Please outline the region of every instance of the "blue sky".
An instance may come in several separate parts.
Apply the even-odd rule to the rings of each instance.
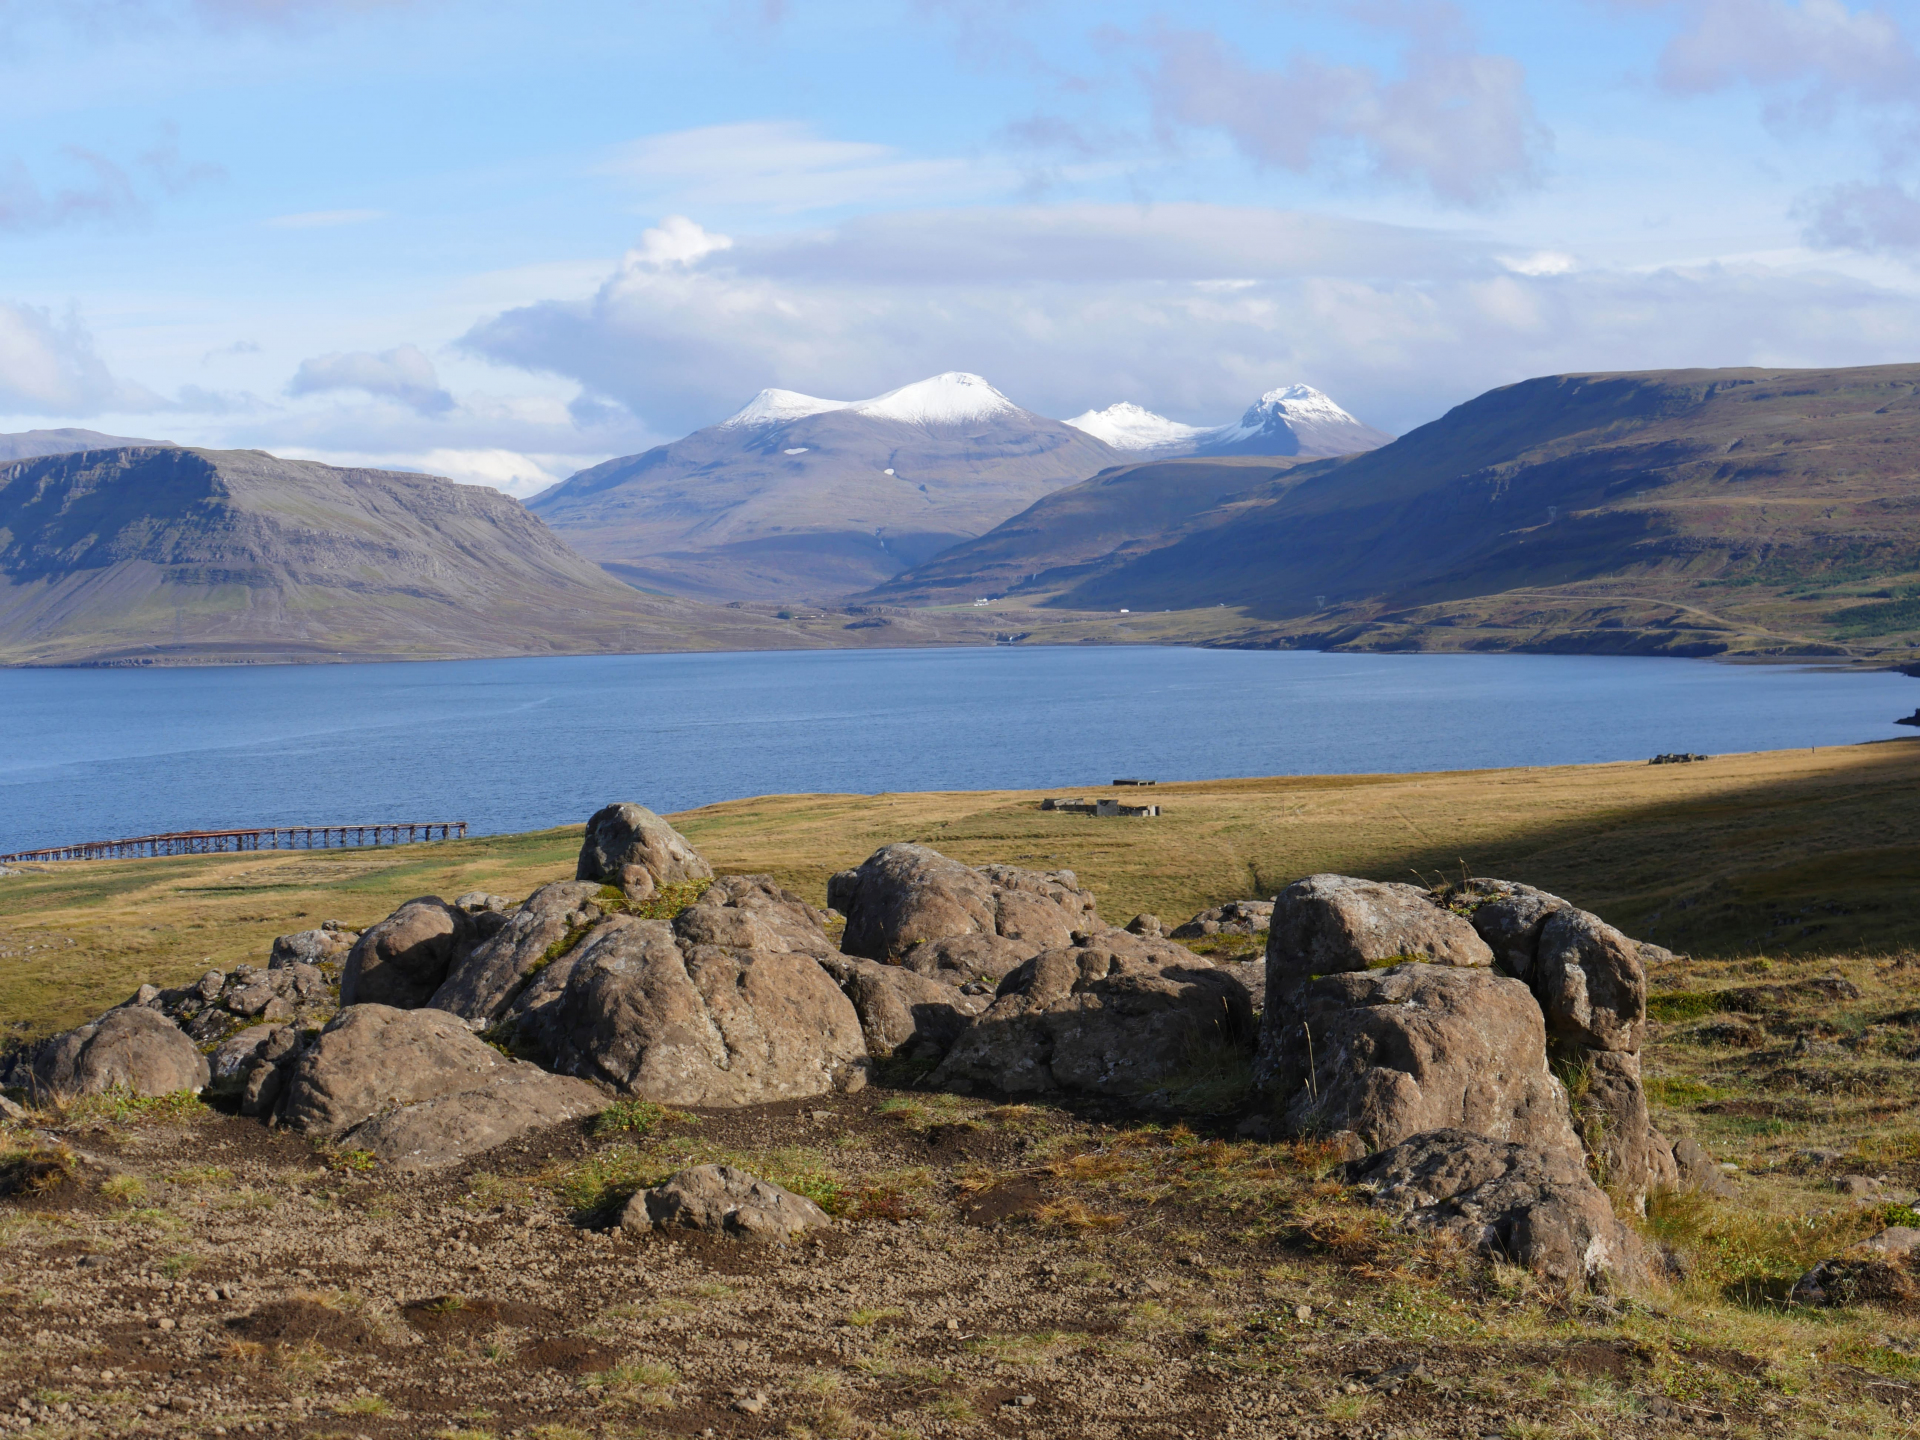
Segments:
[[[1575,0],[1444,5],[1420,0],[1086,5],[1014,0],[729,0],[698,6],[586,0],[0,0],[0,430],[59,425],[434,471],[527,494],[581,466],[710,424],[767,385],[856,399],[947,369],[976,370],[1028,408],[1060,417],[1127,399],[1191,423],[1221,423],[1274,385],[1313,383],[1369,422],[1399,433],[1494,385],[1552,371],[1727,365],[1844,365],[1920,359],[1920,3],[1867,7],[1840,0]]]

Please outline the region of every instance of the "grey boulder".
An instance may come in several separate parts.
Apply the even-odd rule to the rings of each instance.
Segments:
[[[1638,1053],[1645,1034],[1647,988],[1645,973],[1634,941],[1589,913],[1570,908],[1549,915],[1541,928],[1532,981],[1555,1042],[1590,1049]]]
[[[628,1230],[689,1230],[748,1242],[783,1243],[811,1228],[831,1226],[830,1217],[813,1201],[729,1165],[703,1165],[681,1170],[659,1186],[636,1193],[624,1208],[620,1224]]]
[[[1591,1180],[1577,1151],[1541,1148],[1496,1140],[1457,1128],[1418,1134],[1347,1166],[1348,1182],[1367,1190],[1375,1204],[1398,1212],[1400,1225],[1411,1230],[1451,1234],[1480,1254],[1525,1267],[1562,1285],[1603,1287],[1641,1283],[1647,1276],[1646,1252],[1637,1236],[1616,1218],[1605,1193]]]
[[[595,902],[602,888],[595,882],[554,882],[535,891],[521,907],[505,917],[501,928],[451,967],[427,1004],[457,1015],[482,1028],[500,1018],[531,977],[552,959],[552,953],[571,933],[597,921],[603,913]]]
[[[1045,949],[1069,944],[1074,933],[1104,931],[1091,892],[1081,887],[1071,871],[1039,872],[1003,865],[970,868],[926,846],[902,843],[882,847],[858,868],[836,873],[828,882],[828,905],[847,917],[840,948],[848,954],[881,961],[900,958],[922,943],[962,936],[996,936],[1025,949],[1024,959]]]
[[[898,963],[915,974],[953,986],[970,986],[982,982],[989,991],[1008,973],[1038,952],[1029,944],[992,934],[968,934],[925,941],[912,947]]]
[[[1549,1069],[1541,1012],[1523,983],[1488,970],[1410,963],[1382,970],[1325,975],[1298,992],[1291,1026],[1263,1031],[1260,1070],[1280,1097],[1284,1119],[1297,1131],[1353,1133],[1369,1151],[1389,1146],[1421,1132],[1454,1128],[1504,1142],[1580,1153],[1564,1088]]]
[[[1702,1144],[1691,1137],[1682,1136],[1671,1143],[1677,1189],[1697,1191],[1726,1199],[1736,1198],[1738,1192],[1732,1181]]]
[[[968,992],[900,965],[889,965],[836,953],[819,962],[846,995],[858,1015],[869,1056],[878,1060],[899,1053],[905,1058],[936,1058],[945,1052],[970,1022],[989,1004],[989,994]]]
[[[45,1040],[16,1061],[7,1082],[39,1094],[81,1097],[118,1089],[142,1096],[157,1096],[182,1091],[199,1091],[210,1082],[208,1060],[176,1023],[145,1006],[129,1004],[110,1011],[87,1024]]]
[[[1415,959],[1443,966],[1480,967],[1492,964],[1492,952],[1465,918],[1439,906],[1428,892],[1397,882],[1377,882],[1336,874],[1317,874],[1293,883],[1275,899],[1266,951],[1268,1004],[1263,1017],[1263,1032],[1296,1026],[1295,994],[1315,976],[1353,972]],[[1276,1042],[1263,1037],[1263,1054],[1272,1055]]]
[[[287,1071],[305,1047],[304,1033],[294,1025],[266,1025],[251,1026],[234,1034],[218,1046],[209,1057],[211,1076],[210,1088],[214,1093],[239,1098],[241,1114],[254,1115],[269,1114],[279,1097]]]
[[[1469,881],[1460,898],[1472,908],[1469,922],[1494,953],[1496,963],[1509,975],[1531,982],[1541,932],[1547,920],[1556,913],[1574,908],[1570,903],[1548,892],[1516,882],[1478,878]]]
[[[463,959],[475,936],[474,922],[467,913],[433,896],[422,896],[405,903],[385,919],[368,928],[350,950],[341,978],[340,1005],[376,1004],[411,1010],[427,1004],[457,961]]]
[[[714,874],[710,866],[681,834],[659,815],[638,804],[622,803],[605,806],[588,819],[576,869],[576,880],[617,886],[631,899],[642,900],[667,886],[708,879]]]
[[[605,1082],[625,1092],[667,1104],[731,1106],[813,1095],[864,1083],[867,1054],[857,1013],[813,955],[793,949],[742,948],[679,937],[668,923],[618,914],[599,923],[569,958],[564,988],[531,1019],[534,1042],[550,1047],[553,1069]],[[706,921],[694,921],[687,930],[707,934]]]
[[[342,961],[358,938],[357,932],[340,928],[323,927],[277,936],[271,945],[269,969],[277,969],[296,964],[315,966]]]
[[[513,1061],[478,1039],[457,1016],[435,1009],[404,1010],[369,1004],[346,1008],[294,1061],[286,1078],[280,1109],[285,1122],[298,1132],[350,1148],[365,1148],[398,1170],[423,1169],[458,1161],[546,1125],[592,1113],[606,1102],[592,1086]]]
[[[1046,950],[1005,977],[991,1005],[961,1033],[927,1083],[936,1087],[1016,1093],[1076,1092],[1178,1104],[1206,1079],[1245,1073],[1252,1039],[1252,1007],[1245,991],[1230,974],[1174,944],[1111,931],[1080,944]]]

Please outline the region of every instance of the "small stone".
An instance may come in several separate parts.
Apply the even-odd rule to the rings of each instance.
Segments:
[[[749,1415],[758,1415],[768,1407],[768,1395],[763,1391],[756,1391],[740,1397],[734,1403],[734,1408],[741,1413]]]
[[[945,1327],[949,1332],[957,1331],[961,1328],[959,1320],[953,1319],[948,1319],[945,1323]]]
[[[1307,1323],[1311,1321],[1313,1313],[1312,1307],[1306,1304],[1299,1304],[1294,1307],[1293,1314],[1296,1321],[1300,1323]]]
[[[1017,1395],[1011,1398],[1010,1404],[1017,1407],[1030,1407],[1036,1403],[1036,1398],[1031,1395]]]

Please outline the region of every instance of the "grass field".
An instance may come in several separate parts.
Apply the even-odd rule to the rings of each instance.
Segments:
[[[1159,820],[1099,820],[1038,810],[1041,791],[763,797],[714,805],[672,817],[721,872],[766,872],[820,904],[827,876],[892,841],[918,840],[966,862],[1073,868],[1116,923],[1144,910],[1174,921],[1226,899],[1268,895],[1303,874],[1331,870],[1389,879],[1470,871],[1528,881],[1565,895],[1637,935],[1701,957],[1804,956],[1897,950],[1916,941],[1911,882],[1920,871],[1920,743],[1896,741],[1855,747],[1725,756],[1694,765],[1621,764],[1425,774],[1248,779],[1162,785],[1149,793],[1166,811]],[[273,935],[334,919],[363,927],[414,895],[484,889],[520,898],[541,882],[571,877],[579,826],[398,849],[253,854],[38,866],[0,880],[0,1016],[11,1039],[47,1034],[98,1013],[143,983],[174,984],[265,957]]]

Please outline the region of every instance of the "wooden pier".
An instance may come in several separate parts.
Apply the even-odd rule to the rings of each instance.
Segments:
[[[416,822],[318,826],[266,827],[247,829],[176,832],[123,839],[89,842],[0,855],[0,863],[158,857],[163,856],[412,844],[466,837],[467,822]]]

